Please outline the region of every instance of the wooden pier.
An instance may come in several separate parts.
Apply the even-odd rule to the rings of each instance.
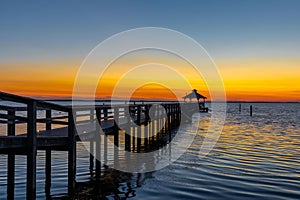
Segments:
[[[119,147],[119,140],[120,134],[125,134],[125,150],[138,152],[142,149],[153,149],[158,148],[161,143],[161,138],[168,138],[167,143],[172,140],[171,130],[179,126],[181,119],[181,111],[179,102],[160,102],[160,105],[152,103],[142,102],[134,102],[127,104],[117,105],[113,106],[109,105],[81,106],[72,107],[71,105],[65,106],[47,101],[38,100],[0,92],[0,100],[10,102],[5,105],[0,105],[0,124],[6,125],[6,129],[5,133],[0,132],[0,154],[4,154],[8,155],[7,186],[7,199],[14,199],[15,159],[15,155],[27,155],[27,190],[26,195],[27,199],[36,199],[36,174],[37,150],[45,151],[45,183],[45,192],[50,194],[51,180],[51,151],[64,151],[68,153],[68,195],[71,197],[74,193],[76,185],[76,143],[80,141],[85,141],[90,143],[90,152],[96,152],[95,157],[90,153],[90,171],[98,180],[101,175],[101,165],[100,161],[101,155],[100,142],[101,134],[112,135],[114,145]],[[16,133],[16,125],[25,124],[28,130],[23,133]],[[156,111],[151,120],[150,116],[150,110]],[[142,127],[143,128],[144,138],[140,137]],[[107,141],[104,141],[104,148],[107,147]],[[137,130],[132,128],[133,125],[138,126]],[[36,113],[43,113],[42,117]],[[165,108],[159,110],[159,106]],[[95,126],[98,122],[100,126]],[[98,130],[101,126],[102,131]]]

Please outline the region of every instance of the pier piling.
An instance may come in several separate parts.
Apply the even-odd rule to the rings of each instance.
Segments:
[[[46,149],[46,153],[45,170],[45,192],[50,195],[51,181],[51,149]],[[52,114],[50,109],[46,110],[46,130],[49,131],[50,131],[52,127],[51,126],[51,116]]]
[[[101,135],[100,128],[98,124],[96,124],[96,133],[100,133],[100,135],[96,134],[95,134],[94,138],[96,139],[96,162],[96,180],[100,180],[101,174]],[[101,111],[100,109],[96,109],[96,119],[99,124],[100,124],[101,120]]]
[[[28,120],[27,127],[27,191],[26,195],[28,200],[37,198],[36,197],[36,163],[37,147],[36,126],[36,121],[37,117],[36,112],[36,101],[32,100],[30,100],[27,105],[27,116]]]
[[[71,196],[73,195],[75,190],[76,185],[76,148],[75,133],[74,120],[72,110],[68,111],[68,195]]]
[[[7,189],[8,199],[14,199],[14,189],[15,171],[15,155],[10,153],[9,155],[8,153],[8,160],[7,179]],[[8,117],[8,121],[7,130],[8,136],[14,136],[15,134],[15,111],[13,110],[9,110],[7,111]]]

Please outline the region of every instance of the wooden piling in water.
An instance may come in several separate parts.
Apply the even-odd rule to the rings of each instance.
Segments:
[[[107,164],[108,156],[107,152],[108,146],[108,140],[107,136],[104,135],[104,139],[103,137],[104,141],[103,140],[104,144],[104,162],[105,166]],[[107,121],[108,119],[108,108],[103,108],[102,111],[103,109],[103,113],[104,119],[102,120]]]
[[[253,112],[252,105],[250,105],[250,116],[252,116]]]
[[[73,196],[75,190],[76,184],[76,148],[75,133],[74,120],[72,111],[69,110],[68,113],[68,194],[69,196]]]
[[[130,134],[131,136],[131,128],[128,126],[126,126],[125,133],[124,132],[125,136],[125,151],[130,151],[131,141]]]
[[[155,135],[156,134],[155,129],[155,119],[154,117],[151,121],[151,145],[154,145]]]
[[[119,125],[118,127],[119,123],[119,109],[120,108],[116,107],[114,109],[114,128],[113,126],[114,132],[113,130],[114,138],[114,165],[115,167],[118,166],[119,149]]]
[[[46,149],[46,153],[45,170],[45,192],[50,195],[51,181],[51,149]],[[52,116],[51,110],[46,110],[46,130],[50,131],[52,127],[51,122],[51,114]]]
[[[150,119],[149,112],[149,105],[145,105],[145,118],[144,133],[144,145],[146,149],[148,149],[149,135],[149,130],[150,122],[149,124]]]
[[[136,149],[136,131],[137,133],[136,129],[138,129],[134,126],[133,125],[132,132],[132,150],[135,151]]]
[[[172,112],[172,107],[170,104],[168,107],[167,124],[168,124],[167,127],[167,133],[169,137],[168,136],[168,141],[171,142],[171,130],[170,132],[171,128],[171,124]]]
[[[101,174],[101,133],[100,129],[101,117],[101,111],[100,109],[96,109],[96,132],[95,136],[96,144],[96,176],[96,180],[100,180]]]
[[[13,154],[8,154],[8,161],[7,178],[7,195],[8,199],[14,199],[14,191],[15,169],[15,155]],[[8,110],[8,121],[7,130],[8,136],[14,136],[15,134],[15,110]]]
[[[137,124],[136,122],[137,126],[137,152],[140,152],[141,148],[141,106],[138,106],[137,109]]]
[[[8,159],[7,164],[8,162],[7,179],[7,199],[14,199],[14,190],[15,186],[14,188],[15,174],[15,155],[13,154],[8,154]]]
[[[94,170],[94,152],[95,154],[94,149],[94,140],[91,140],[90,143],[90,151],[89,149],[90,153],[89,160],[89,165],[90,175],[93,176]]]
[[[131,123],[130,121],[128,126],[127,124],[124,131],[125,131],[124,135],[125,133],[125,151],[131,151]],[[124,112],[127,113],[125,112],[130,112],[125,110]]]
[[[32,100],[30,100],[27,105],[27,116],[28,120],[27,125],[27,191],[26,196],[28,200],[35,199],[36,197],[36,163],[37,147],[36,126],[36,117],[37,119],[36,112],[36,101]]]
[[[90,165],[89,167],[90,173],[90,175],[93,176],[94,168],[94,159],[95,161],[94,152],[95,154],[94,150],[94,146],[95,142],[93,138],[90,142],[90,151],[89,149],[90,153],[89,161]],[[94,121],[94,111],[92,108],[90,111],[90,123],[93,123]],[[96,116],[96,123],[97,121],[97,114]],[[93,137],[96,137],[96,133],[95,136]]]

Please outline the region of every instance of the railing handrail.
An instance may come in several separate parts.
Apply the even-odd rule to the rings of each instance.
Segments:
[[[35,100],[33,98],[25,97],[13,94],[11,94],[3,92],[0,91],[0,99],[19,103],[28,104],[30,101]]]
[[[46,102],[42,100],[38,100],[33,98],[25,97],[13,94],[11,94],[3,92],[0,91],[0,99],[17,103],[20,103],[28,105],[30,102],[35,101],[37,106],[37,107],[46,108],[44,109],[50,108],[48,109],[53,109],[61,111],[65,111],[66,113],[70,109],[63,106],[55,104],[48,102]],[[11,106],[6,106],[7,108],[11,108]]]
[[[130,106],[136,106],[143,105],[141,106],[150,105],[154,105],[151,103],[160,103],[165,104],[169,103],[176,104],[181,103],[177,101],[169,101],[149,100],[140,100],[123,101],[126,103],[122,105],[118,104],[114,105],[82,105],[74,106],[74,107],[70,105],[66,106],[59,105],[54,103],[36,99],[28,97],[18,96],[20,95],[11,94],[3,92],[0,91],[0,99],[18,103],[27,104],[33,101],[35,101],[37,107],[47,109],[52,109],[67,112],[72,110],[73,108],[77,110],[86,110],[96,108],[100,108],[104,107],[108,108]],[[6,106],[9,107],[11,106]]]

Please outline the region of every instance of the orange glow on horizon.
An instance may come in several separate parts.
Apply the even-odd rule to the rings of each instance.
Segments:
[[[300,87],[299,83],[300,77],[299,59],[283,59],[281,60],[272,59],[268,60],[222,60],[216,61],[221,73],[226,91],[228,101],[293,101],[300,102]],[[0,75],[0,91],[28,96],[51,98],[70,98],[72,95],[73,86],[77,71],[80,66],[80,62],[59,61],[55,62],[51,61],[46,62],[24,63],[0,63],[2,71]],[[121,64],[115,63],[116,66],[123,66],[117,70],[107,70],[107,75],[100,80],[101,86],[106,86],[97,90],[97,98],[106,98],[110,96],[120,76],[132,62],[128,59]],[[176,68],[179,73],[187,74],[188,81],[192,88],[198,89],[200,93],[209,98],[209,93],[204,80],[192,70],[188,70],[185,64],[171,59],[161,59],[167,64]],[[139,89],[135,91],[132,97],[136,98],[151,99],[156,99],[162,97],[169,99],[175,98],[170,91],[154,84],[145,86],[139,86]],[[183,86],[181,82],[176,81],[176,75],[172,76],[166,70],[161,72],[169,83],[172,85],[173,89],[183,96],[186,92],[190,92],[190,88]],[[128,76],[128,83],[122,86],[125,92],[129,87],[135,86],[136,82],[130,78],[144,79],[144,76]],[[147,72],[149,80],[160,80],[161,77],[150,71]],[[142,58],[143,63],[148,59]],[[140,62],[135,61],[134,65]],[[87,85],[89,84],[87,79]]]
[[[177,98],[175,94],[169,89],[157,84],[148,84],[141,87],[140,87],[136,90],[134,92],[131,97],[131,99],[153,99],[154,101],[153,97],[157,97],[156,101],[157,100],[176,100]],[[179,100],[181,100],[180,98]]]

